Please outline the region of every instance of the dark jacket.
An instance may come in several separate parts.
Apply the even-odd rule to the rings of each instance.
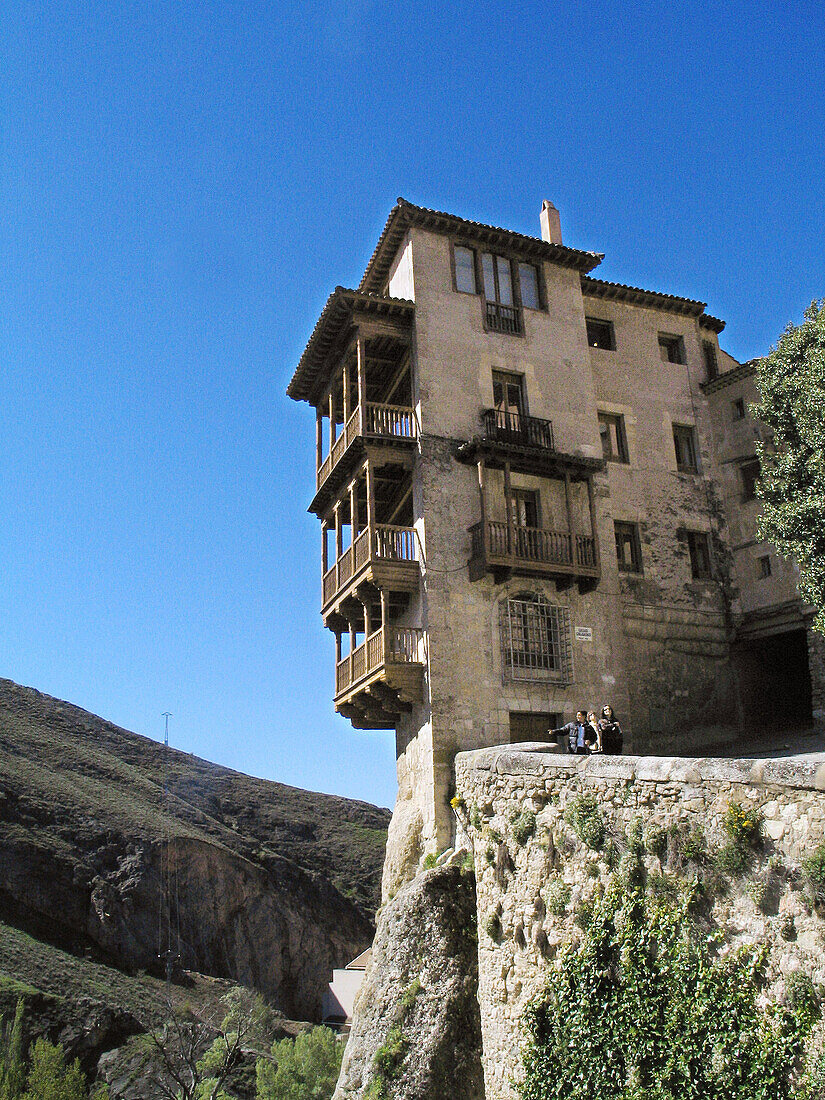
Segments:
[[[621,727],[618,721],[604,718],[600,718],[598,724],[601,735],[602,743],[602,749],[605,754],[621,755],[623,747],[623,735]]]
[[[569,753],[575,754],[577,750],[578,732],[579,726],[574,720],[557,729],[549,730],[552,735],[557,736],[566,735],[567,747]],[[594,736],[592,729],[588,722],[583,723],[585,738],[592,739]]]

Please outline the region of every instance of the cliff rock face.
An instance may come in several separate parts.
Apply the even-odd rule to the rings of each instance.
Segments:
[[[389,813],[366,804],[307,792],[238,774],[125,731],[74,706],[4,680],[0,685],[0,920],[77,956],[85,956],[126,971],[163,972],[159,955],[170,927],[180,967],[243,983],[263,993],[281,1012],[298,1019],[315,1020],[333,967],[342,966],[368,946],[373,936],[372,913],[376,901]]]
[[[371,963],[356,1001],[353,1025],[333,1100],[482,1100],[481,1036],[477,995],[477,956],[474,879],[453,865],[425,871],[406,887],[380,912]]]

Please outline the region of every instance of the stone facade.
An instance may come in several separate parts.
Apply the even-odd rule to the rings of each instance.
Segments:
[[[288,391],[316,406],[318,429],[318,494],[313,503],[324,529],[324,620],[337,636],[336,708],[360,727],[396,729],[399,791],[385,864],[385,898],[413,873],[424,855],[447,847],[455,829],[450,805],[456,753],[536,737],[570,719],[578,708],[612,704],[625,729],[626,751],[684,754],[734,739],[756,727],[803,724],[824,710],[825,679],[819,643],[806,637],[809,615],[796,594],[794,569],[756,540],[757,506],[742,493],[743,467],[754,455],[753,367],[736,364],[717,344],[724,323],[706,314],[703,303],[597,280],[590,275],[601,256],[562,246],[558,213],[545,203],[542,241],[398,202],[357,291],[337,290],[326,306]],[[783,715],[782,700],[800,699],[796,713]]]
[[[690,831],[701,825],[711,854],[727,841],[722,821],[732,801],[764,817],[764,840],[750,869],[713,898],[709,923],[723,935],[723,951],[742,945],[766,945],[769,952],[765,1000],[783,1000],[786,975],[798,970],[817,983],[825,983],[822,941],[825,925],[806,891],[800,862],[825,841],[825,757],[766,761],[611,757],[581,759],[542,752],[500,748],[461,753],[456,760],[460,843],[467,843],[474,856],[479,934],[479,988],[486,1100],[515,1100],[523,1037],[520,1024],[526,1005],[541,989],[559,948],[581,935],[574,919],[578,909],[600,891],[609,874],[604,852],[587,849],[565,819],[565,812],[582,792],[593,793],[609,837],[622,838],[635,819],[643,836],[651,829]],[[563,881],[569,889],[569,902],[560,916],[548,908],[550,880]],[[526,808],[535,813],[535,831],[519,839],[514,824]],[[645,856],[648,873],[662,872],[664,855]]]

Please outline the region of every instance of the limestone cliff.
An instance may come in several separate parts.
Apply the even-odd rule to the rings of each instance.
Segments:
[[[480,1027],[477,993],[477,953],[474,878],[454,865],[422,872],[380,911],[371,963],[356,1003],[353,1026],[334,1100],[472,1100],[483,1098]]]
[[[127,971],[158,970],[158,936],[162,891],[161,858],[169,858],[173,928],[180,933],[182,967],[244,983],[264,993],[277,1008],[296,1019],[318,1019],[321,995],[333,968],[344,964],[370,944],[389,813],[367,804],[319,795],[244,776],[183,753],[171,751],[70,705],[5,680],[0,685],[0,920],[53,945]]]

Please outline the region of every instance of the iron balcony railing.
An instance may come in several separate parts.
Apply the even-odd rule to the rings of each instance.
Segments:
[[[487,328],[493,331],[506,334],[520,335],[522,327],[520,310],[514,307],[503,305],[496,302],[486,301],[486,318]]]
[[[363,427],[360,405],[353,411],[330,449],[329,453],[317,469],[316,488],[321,487],[355,438],[361,434],[395,439],[410,440],[417,438],[417,429],[414,408],[373,402],[367,402],[364,407]]]
[[[530,416],[521,413],[495,409],[488,409],[483,412],[484,434],[487,439],[554,450],[553,426],[551,421]]]
[[[336,665],[336,695],[340,695],[353,687],[383,666],[394,664],[424,663],[424,632],[421,628],[403,627],[386,627],[376,631]]]

